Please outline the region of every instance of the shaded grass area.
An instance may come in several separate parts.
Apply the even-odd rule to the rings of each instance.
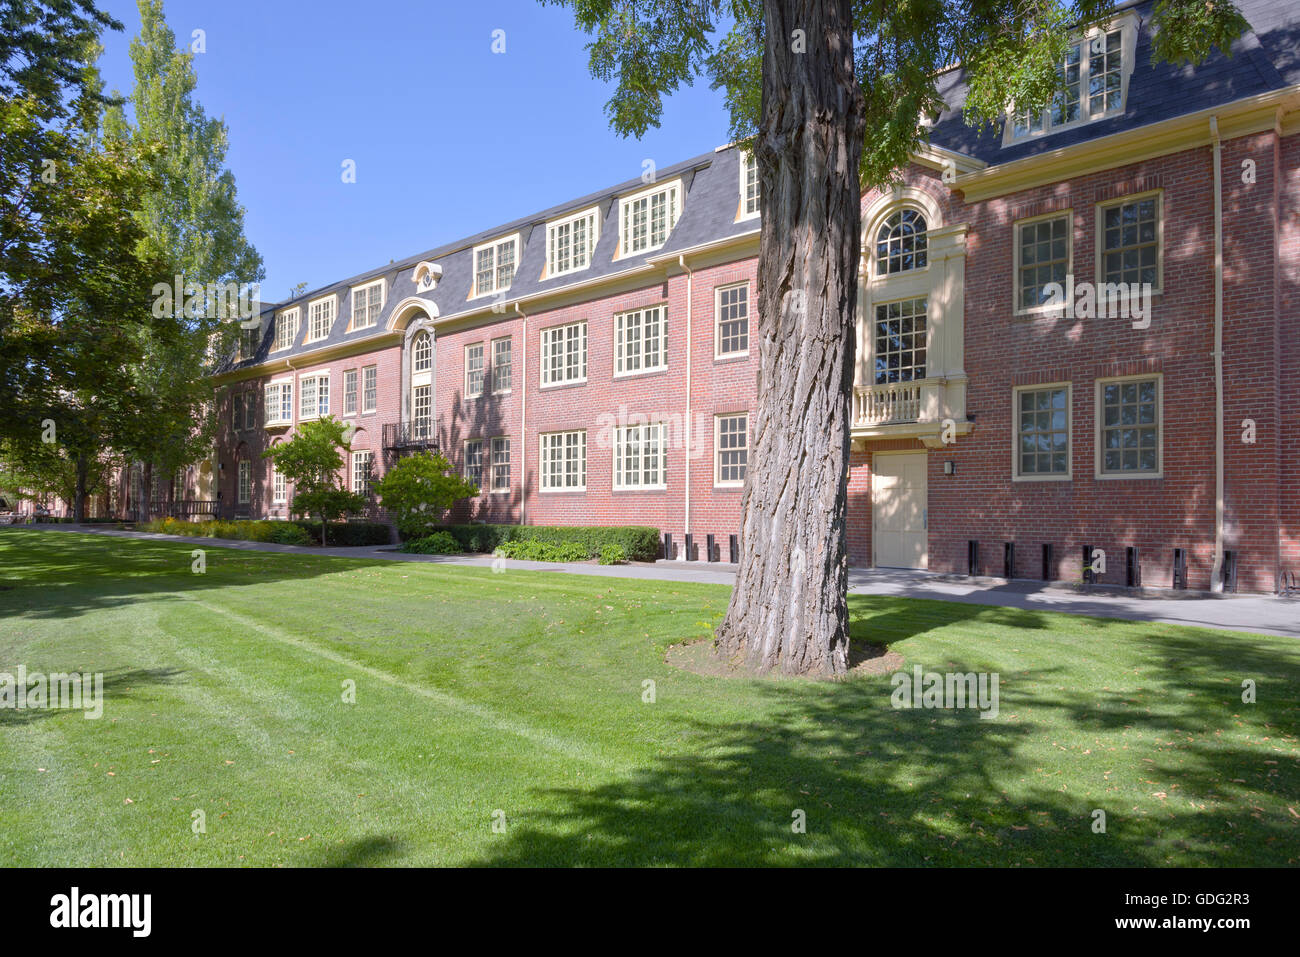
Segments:
[[[190,544],[8,528],[0,533],[0,670],[104,672],[107,702],[101,721],[70,712],[0,710],[0,865],[684,864],[1109,865],[1294,864],[1300,856],[1300,647],[1288,639],[912,599],[851,596],[855,642],[881,644],[931,671],[997,671],[1001,680],[1000,718],[980,721],[975,711],[895,710],[888,674],[838,683],[708,678],[666,665],[668,645],[706,635],[726,607],[726,587],[207,548],[207,573],[192,574]],[[1245,679],[1256,682],[1257,703],[1240,700]],[[1096,810],[1106,812],[1106,833],[1093,833]],[[796,810],[806,817],[806,834],[791,831]]]

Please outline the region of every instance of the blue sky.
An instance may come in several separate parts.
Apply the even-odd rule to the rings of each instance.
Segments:
[[[374,0],[364,3],[335,0],[165,0],[166,17],[178,40],[188,45],[196,28],[205,31],[206,53],[196,54],[197,97],[210,116],[223,117],[229,129],[228,161],[247,211],[246,232],[265,260],[264,301],[281,301],[298,281],[314,288],[640,175],[645,158],[661,167],[710,150],[727,141],[727,118],[721,95],[702,80],[668,100],[662,127],[637,140],[620,138],[610,130],[603,108],[611,89],[589,76],[585,36],[574,27],[571,11],[530,0]],[[107,86],[129,93],[133,83],[128,45],[140,28],[136,0],[101,0],[99,5],[125,24],[125,32],[105,34],[101,69]],[[505,30],[505,53],[492,53],[493,30]],[[342,183],[342,163],[356,163],[356,183]]]

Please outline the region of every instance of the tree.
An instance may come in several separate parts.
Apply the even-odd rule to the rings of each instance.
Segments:
[[[318,515],[322,523],[322,544],[326,544],[327,523],[351,512],[359,512],[365,508],[365,498],[344,488],[339,477],[350,442],[344,437],[349,428],[332,415],[300,425],[293,438],[263,452],[263,458],[271,458],[276,469],[295,485],[293,508],[298,513]]]
[[[391,513],[400,532],[407,538],[422,537],[435,531],[443,515],[456,501],[479,494],[479,487],[456,473],[448,460],[439,452],[421,452],[401,458],[374,486],[383,507]]]
[[[589,46],[592,75],[616,85],[606,109],[615,132],[639,136],[660,122],[663,96],[705,74],[726,94],[732,137],[754,151],[760,172],[762,211],[758,285],[759,395],[744,493],[741,566],[726,614],[716,633],[717,652],[754,670],[839,676],[848,669],[847,488],[860,232],[860,191],[893,181],[927,137],[927,121],[943,110],[939,72],[950,63],[962,62],[969,88],[963,114],[972,123],[994,122],[1011,107],[1043,107],[1064,84],[1058,74],[1072,23],[1094,21],[1114,10],[1111,0],[923,0],[916,4],[875,0],[642,0],[549,0],[572,9],[578,26],[596,38]],[[1203,59],[1215,46],[1226,50],[1247,24],[1229,0],[1159,0],[1155,53],[1172,61]],[[730,28],[719,38],[714,27],[726,19]]]

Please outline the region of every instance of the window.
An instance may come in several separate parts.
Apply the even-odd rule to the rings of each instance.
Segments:
[[[313,342],[327,338],[330,332],[335,315],[335,298],[331,296],[308,303],[309,324],[306,342]]]
[[[362,369],[362,413],[374,413],[377,408],[377,366],[372,365]]]
[[[313,375],[304,376],[299,379],[300,404],[299,415],[300,420],[310,419],[329,415],[329,377],[327,373]]]
[[[241,324],[239,332],[239,339],[240,359],[245,360],[255,357],[261,342],[261,329],[260,325],[249,328]]]
[[[615,375],[666,369],[667,365],[665,344],[666,334],[666,307],[661,305],[620,314],[615,317]]]
[[[411,430],[413,439],[429,439],[432,435],[431,406],[431,386],[423,385],[413,388],[413,412]]]
[[[1017,294],[1016,307],[1018,311],[1027,311],[1049,304],[1052,296],[1048,289],[1049,284],[1056,283],[1064,290],[1070,268],[1070,233],[1071,215],[1067,213],[1033,220],[1017,224]]]
[[[876,238],[877,275],[887,275],[927,267],[927,223],[923,214],[917,209],[905,207],[890,215],[879,227]]]
[[[584,491],[586,483],[586,431],[571,431],[540,434],[541,491]]]
[[[489,293],[506,291],[510,288],[516,264],[518,235],[506,239],[474,248],[475,280],[473,296],[481,296]]]
[[[484,380],[484,344],[480,342],[465,347],[465,398],[472,398],[481,396],[483,392]]]
[[[491,491],[496,492],[508,492],[510,488],[510,439],[506,437],[496,437],[491,440]]]
[[[472,482],[482,490],[483,486],[483,441],[479,439],[473,439],[465,442],[464,476],[466,480]]]
[[[1159,375],[1097,382],[1097,416],[1099,424],[1097,477],[1159,477],[1162,471],[1161,446],[1161,381]]]
[[[357,391],[358,381],[357,370],[344,370],[343,377],[344,396],[343,403],[343,414],[347,416],[357,414]]]
[[[254,430],[257,426],[257,391],[247,391],[244,395],[244,417],[243,428],[246,430]]]
[[[926,319],[927,299],[913,299],[877,305],[875,312],[874,348],[875,384],[880,385],[924,379],[926,374],[926,359],[927,337]]]
[[[237,480],[237,503],[241,505],[249,504],[251,500],[251,461],[242,459],[238,464]]]
[[[244,429],[244,418],[245,394],[242,392],[233,393],[232,400],[232,428],[238,431]]]
[[[715,447],[716,451],[715,474],[715,484],[721,486],[738,486],[743,485],[747,469],[748,442],[747,435],[747,413],[716,416],[715,422]]]
[[[432,362],[432,338],[427,332],[421,332],[416,335],[412,344],[412,351],[413,357],[412,366],[414,372],[425,372],[430,371]]]
[[[621,255],[625,256],[654,250],[664,245],[681,212],[681,189],[680,180],[653,188],[622,200],[620,204],[621,232]]]
[[[1007,143],[1051,132],[1057,129],[1110,116],[1123,110],[1127,77],[1132,69],[1136,22],[1124,17],[1125,22],[1109,30],[1098,29],[1071,43],[1057,68],[1064,90],[1058,92],[1042,111],[1016,110],[1008,126]]]
[[[747,355],[748,351],[748,283],[718,288],[715,295],[715,322],[716,326],[715,357]]]
[[[371,490],[371,471],[374,453],[370,450],[357,450],[352,452],[352,492],[369,497]]]
[[[377,323],[379,314],[383,306],[384,292],[384,284],[382,280],[352,289],[352,307],[351,326],[353,330],[374,327]]]
[[[543,329],[541,333],[541,386],[585,381],[587,372],[587,326],[586,321],[572,324]]]
[[[1150,284],[1153,293],[1160,290],[1162,279],[1161,245],[1162,227],[1162,203],[1160,194],[1154,193],[1100,205],[1098,209],[1099,283],[1125,283],[1137,287],[1144,283]]]
[[[496,393],[503,393],[512,391],[512,341],[509,337],[492,341],[492,391]]]
[[[281,350],[291,348],[295,343],[299,329],[300,311],[297,307],[285,311],[279,314],[276,319],[276,337],[275,350]]]
[[[293,386],[292,381],[270,382],[265,389],[265,422],[267,426],[291,424],[293,413]]]
[[[1015,438],[1013,475],[1020,479],[1068,479],[1071,473],[1070,450],[1070,388],[1068,384],[1019,388],[1014,391]]]
[[[598,235],[598,210],[593,208],[547,226],[547,277],[585,269],[590,263]]]
[[[740,176],[741,210],[740,219],[751,218],[760,214],[760,186],[757,159],[752,153],[742,149],[740,155]]]
[[[287,500],[287,485],[285,475],[272,465],[272,473],[273,504],[284,504]]]
[[[666,486],[667,428],[662,422],[616,428],[615,432],[614,455],[614,489],[650,488],[661,489]]]

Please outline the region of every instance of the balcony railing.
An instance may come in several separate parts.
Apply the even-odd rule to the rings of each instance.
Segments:
[[[859,387],[855,392],[854,423],[859,426],[870,426],[917,422],[920,417],[922,406],[922,388],[920,382],[901,382]]]
[[[383,448],[392,450],[413,449],[427,449],[438,450],[435,423],[431,417],[402,422],[384,423],[382,432]]]

